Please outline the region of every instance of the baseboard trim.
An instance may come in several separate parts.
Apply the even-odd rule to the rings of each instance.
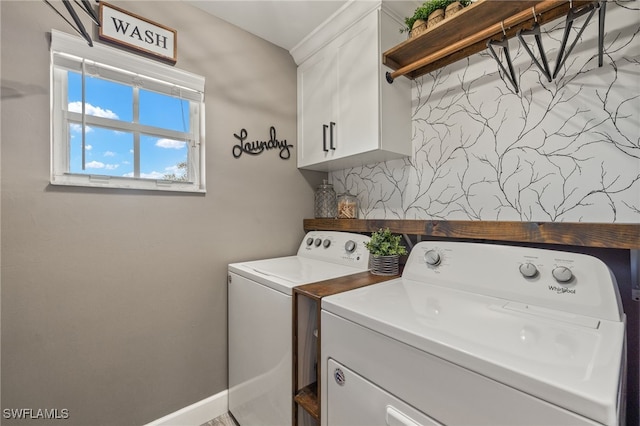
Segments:
[[[149,423],[144,426],[199,426],[219,416],[228,412],[228,391],[226,390],[197,402]]]

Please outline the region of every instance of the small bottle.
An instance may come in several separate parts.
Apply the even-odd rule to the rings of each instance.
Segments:
[[[344,193],[339,195],[337,204],[338,206],[337,217],[343,219],[358,219],[358,199],[348,191]]]
[[[322,185],[318,185],[315,195],[315,206],[314,210],[315,218],[336,218],[337,214],[337,197],[332,185],[324,178]]]

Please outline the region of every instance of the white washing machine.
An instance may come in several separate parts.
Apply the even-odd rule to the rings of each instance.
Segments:
[[[324,298],[322,302],[322,331],[321,350],[324,373],[321,382],[321,424],[330,426],[419,425],[623,425],[626,372],[625,320],[615,279],[606,265],[594,257],[552,250],[459,242],[420,242],[413,248],[401,278]]]
[[[327,231],[308,232],[300,245],[297,255],[263,260],[229,264],[228,269],[228,318],[229,410],[241,426],[286,426],[292,423],[293,384],[292,375],[292,287],[352,274],[368,270],[369,255],[364,244],[370,237],[357,234]]]

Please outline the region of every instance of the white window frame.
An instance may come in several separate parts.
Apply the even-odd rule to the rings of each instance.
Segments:
[[[52,29],[51,50],[51,94],[50,101],[51,123],[51,184],[58,185],[155,190],[206,193],[205,162],[204,77],[197,75],[96,43],[90,48],[84,39],[61,32]],[[70,173],[69,153],[70,149],[69,123],[82,123],[82,127],[91,125],[126,131],[136,134],[142,133],[179,140],[188,140],[188,182],[132,177],[121,177],[96,174]],[[173,95],[190,101],[190,129],[188,133],[155,128],[139,124],[112,120],[80,113],[68,111],[67,98],[67,70],[78,70],[82,73],[87,65],[100,69],[100,77],[122,82],[125,77],[132,79],[130,85]],[[139,176],[139,170],[134,172]]]

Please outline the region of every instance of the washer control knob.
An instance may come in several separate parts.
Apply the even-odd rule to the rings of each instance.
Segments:
[[[321,238],[316,238],[315,241],[315,246],[318,247],[322,244],[322,242]]]
[[[532,278],[538,275],[538,271],[535,265],[529,262],[520,265],[519,269],[521,274],[525,277],[528,278]]]
[[[436,250],[432,249],[426,252],[424,256],[424,260],[428,265],[435,266],[439,265],[441,261],[441,256]]]
[[[314,240],[312,237],[308,237],[310,238],[307,238],[306,243],[307,246],[311,246],[313,244]]]
[[[331,241],[329,239],[325,239],[323,242],[323,246],[326,248],[327,248],[331,245]]]
[[[562,284],[569,283],[573,278],[573,274],[571,270],[567,267],[563,266],[558,266],[552,270],[552,274],[556,281]]]
[[[345,247],[346,252],[351,253],[352,253],[355,251],[356,247],[356,243],[352,240],[348,240],[345,244],[344,249]]]

